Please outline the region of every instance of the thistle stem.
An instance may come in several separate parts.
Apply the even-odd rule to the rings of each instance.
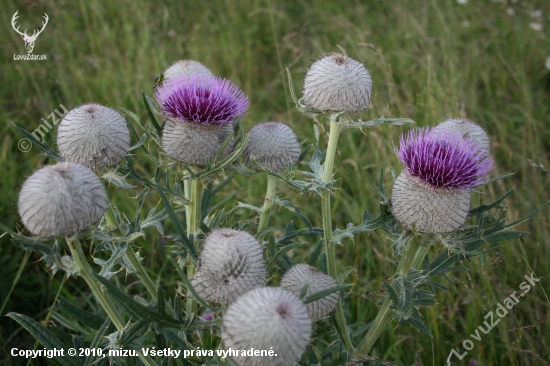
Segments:
[[[120,314],[113,303],[101,289],[101,283],[94,277],[94,273],[89,265],[84,254],[77,234],[70,238],[66,238],[67,243],[81,275],[90,288],[92,292],[111,320],[119,332],[122,332],[125,328],[125,324]],[[138,353],[139,357],[145,365],[152,366],[156,366],[156,363],[150,358]]]
[[[159,302],[158,296],[157,287],[150,277],[141,263],[137,258],[132,248],[130,243],[127,243],[126,251],[125,256],[131,265],[136,275],[142,282],[150,294],[157,303]],[[108,230],[114,230],[118,229],[114,207],[111,203],[105,213],[105,217]],[[169,314],[173,316],[176,315],[172,308],[171,305],[166,302],[166,308]]]
[[[193,244],[196,248],[197,239],[196,238],[200,231],[199,227],[201,220],[201,197],[202,185],[198,179],[190,179],[185,181],[185,197],[189,202],[186,209],[187,231],[188,235],[193,235],[194,240]],[[188,254],[187,263],[187,275],[188,279],[192,278],[195,272],[194,264],[190,256]],[[187,313],[193,313],[196,307],[192,299],[187,297],[186,308]]]
[[[322,206],[322,218],[324,234],[324,239],[327,257],[329,275],[336,279],[338,278],[336,266],[335,249],[335,243],[332,241],[333,237],[331,211],[331,193],[327,190],[323,190],[321,194]],[[336,121],[334,115],[330,121],[330,128],[329,137],[322,179],[323,183],[328,184],[332,181],[333,170],[337,146],[337,142],[342,128],[341,123]],[[336,307],[335,319],[336,319],[337,330],[344,345],[349,352],[353,353],[354,349],[347,327],[342,304],[342,299],[340,299]]]
[[[275,177],[271,175],[267,175],[267,187],[266,194],[260,217],[257,233],[258,235],[262,231],[267,227],[270,215],[273,202],[271,198],[275,196],[276,192],[276,184],[277,182]]]
[[[367,333],[360,343],[355,356],[368,355],[375,343],[378,339],[383,330],[389,323],[393,317],[394,310],[390,308],[392,302],[389,297],[387,297],[380,308],[378,313]],[[396,273],[403,277],[407,276],[411,268],[419,267],[426,253],[426,248],[422,246],[418,237],[415,234],[410,240],[406,255],[399,263]]]

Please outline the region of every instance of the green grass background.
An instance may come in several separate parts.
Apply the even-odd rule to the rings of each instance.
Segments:
[[[313,143],[312,122],[295,111],[290,100],[284,67],[290,67],[298,89],[310,63],[323,53],[339,51],[363,62],[372,73],[374,84],[370,110],[359,113],[363,120],[381,116],[412,117],[419,127],[433,125],[448,117],[466,117],[482,125],[489,133],[497,168],[493,175],[515,172],[514,176],[482,188],[484,202],[488,202],[515,186],[514,196],[507,201],[510,221],[524,216],[549,199],[547,170],[550,165],[550,72],[544,65],[550,54],[550,3],[543,1],[470,1],[464,5],[450,0],[402,1],[333,1],[217,0],[159,1],[154,4],[141,1],[11,1],[0,3],[1,86],[0,91],[0,221],[11,227],[19,226],[15,203],[23,179],[49,161],[35,148],[25,154],[16,147],[20,137],[10,123],[16,123],[31,131],[61,103],[69,109],[89,101],[130,109],[143,118],[147,117],[140,98],[141,89],[151,96],[154,76],[178,59],[195,59],[239,85],[250,98],[251,107],[245,121],[247,128],[258,122],[277,120],[289,123],[301,138]],[[442,365],[453,347],[463,352],[461,344],[484,321],[483,316],[518,287],[524,275],[533,272],[542,280],[499,325],[475,345],[463,361],[452,364],[466,364],[473,358],[481,365],[546,365],[550,363],[549,287],[550,229],[546,210],[519,229],[532,233],[523,242],[515,241],[488,255],[484,267],[477,258],[466,264],[472,270],[452,276],[459,289],[437,295],[440,305],[421,311],[435,338],[423,336],[409,325],[386,328],[374,351],[386,360],[407,364]],[[378,196],[374,188],[381,166],[385,168],[387,190],[391,189],[390,166],[400,169],[392,145],[407,127],[379,126],[371,129],[347,131],[341,136],[336,169],[339,190],[334,200],[334,223],[340,227],[351,221],[358,222],[365,207],[377,213]],[[382,282],[394,273],[389,241],[381,234],[361,235],[353,241],[347,239],[338,250],[339,266],[354,265],[358,271],[347,278],[355,285],[346,309],[351,322],[374,320]],[[72,278],[59,290],[62,274],[51,275],[33,254],[2,315],[15,310],[41,321],[45,319],[57,293],[84,306],[95,306],[79,279]],[[44,11],[49,15],[49,23],[37,41],[33,54],[47,54],[48,61],[13,61],[13,54],[25,54],[22,38],[10,28],[10,18],[19,9],[21,29],[39,27]],[[6,355],[12,347],[33,347],[33,341],[14,321],[1,317],[0,364],[11,365],[21,362]],[[24,254],[0,237],[0,299],[4,302]],[[260,206],[264,193],[264,175],[237,179],[224,193],[244,187],[237,200]],[[155,231],[149,239],[139,243],[152,274],[156,276],[165,256]],[[314,197],[302,196],[282,187],[279,194],[293,201],[316,225],[321,225],[320,209]],[[136,201],[110,188],[116,203],[130,215]],[[176,280],[173,273],[165,271],[163,281],[168,291]],[[281,211],[272,222],[283,225],[290,217]],[[55,130],[45,136],[50,146],[55,146]],[[530,22],[542,23],[542,32],[530,28]],[[531,18],[531,12],[542,9],[542,18]],[[514,8],[515,16],[508,15],[507,8]]]

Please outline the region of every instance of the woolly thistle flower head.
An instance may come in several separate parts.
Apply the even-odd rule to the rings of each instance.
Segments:
[[[470,189],[482,183],[484,177],[493,167],[492,159],[485,158],[481,146],[469,139],[463,139],[461,135],[453,131],[441,131],[427,128],[411,130],[405,135],[400,137],[400,147],[397,154],[411,175],[419,179],[434,188]]]
[[[169,67],[164,71],[164,81],[166,82],[170,80],[181,76],[182,75],[190,76],[191,75],[200,75],[211,76],[213,75],[210,69],[209,69],[201,63],[193,60],[181,60],[175,62]]]
[[[342,54],[335,53],[326,55],[322,57],[313,63],[307,73],[304,81],[302,103],[306,106],[320,110],[347,111],[354,112],[368,108],[370,103],[372,88],[372,79],[370,74],[362,63]]]
[[[253,169],[258,171],[262,170],[257,165],[252,163],[252,157],[256,157],[262,165],[274,172],[280,172],[284,170],[288,167],[289,162],[296,164],[300,156],[301,150],[300,145],[294,132],[290,127],[283,123],[279,122],[266,122],[254,126],[250,131],[250,140],[244,152],[244,159],[246,164]]]
[[[228,229],[219,229],[214,231],[204,240],[203,249],[200,255],[200,265],[191,283],[199,296],[211,302],[222,304],[228,304],[232,302],[240,295],[263,285],[267,272],[262,249],[258,241],[247,232]]]
[[[70,235],[87,228],[102,217],[109,204],[105,189],[101,181],[89,168],[77,163],[64,162],[51,166],[47,166],[35,172],[25,181],[19,194],[18,209],[23,223],[32,234],[43,237],[54,237]]]
[[[221,125],[235,122],[237,117],[243,115],[249,106],[249,100],[240,89],[230,81],[218,77],[192,74],[194,75],[181,75],[163,83],[160,87],[156,89],[155,96],[166,118],[181,122],[208,125]]]
[[[299,360],[309,342],[312,329],[312,323],[306,307],[301,300],[289,291],[281,288],[263,287],[251,291],[239,297],[234,303],[230,305],[223,317],[222,333],[221,337],[226,349],[238,349],[273,350],[276,356],[245,356],[231,357],[237,366],[285,366],[290,365]]]
[[[482,127],[471,121],[466,119],[447,119],[433,128],[433,131],[438,133],[449,134],[453,132],[453,131],[459,134],[465,139],[469,139],[471,140],[480,147],[482,157],[486,158],[490,157],[490,143],[489,138],[486,132]]]
[[[294,266],[287,271],[281,280],[280,286],[299,296],[304,286],[307,284],[306,297],[321,291],[337,286],[336,280],[330,276],[315,268],[304,263],[301,263]],[[339,299],[339,292],[337,291],[321,299],[307,304],[308,313],[314,321],[330,314],[335,308]]]
[[[64,116],[58,128],[57,143],[60,154],[66,161],[79,163],[93,169],[99,169],[117,164],[128,152],[130,140],[129,131],[124,117],[113,109],[94,103],[89,103],[73,109]]]
[[[410,131],[400,138],[400,147],[397,153],[405,168],[395,181],[392,193],[392,210],[396,219],[409,229],[415,226],[419,232],[446,233],[458,229],[466,220],[473,188],[482,183],[484,178],[494,166],[491,158],[485,158],[479,145],[469,139],[463,139],[461,135],[453,131],[449,132],[436,131],[429,129],[420,129]]]

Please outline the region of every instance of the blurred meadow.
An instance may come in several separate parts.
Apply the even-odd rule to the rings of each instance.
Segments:
[[[177,59],[195,59],[241,87],[252,103],[244,127],[275,119],[288,123],[307,144],[313,143],[313,122],[293,109],[284,67],[290,68],[298,91],[310,63],[325,52],[342,52],[364,63],[371,72],[374,84],[371,107],[359,114],[364,121],[381,116],[411,118],[421,127],[433,125],[449,117],[469,118],[488,130],[497,167],[492,176],[513,172],[513,176],[482,187],[474,203],[491,202],[512,188],[516,189],[507,201],[509,221],[525,216],[549,200],[550,141],[550,2],[541,0],[489,1],[428,0],[424,1],[304,1],[244,0],[131,1],[5,0],[0,3],[1,64],[0,113],[0,221],[4,225],[22,230],[16,207],[18,192],[25,178],[40,167],[52,162],[35,147],[28,152],[18,150],[19,135],[12,122],[32,131],[61,104],[70,109],[88,101],[127,109],[146,119],[140,91],[152,96],[155,77]],[[455,358],[454,365],[550,365],[550,349],[550,229],[547,208],[532,220],[516,228],[531,234],[487,254],[483,266],[479,258],[464,263],[471,271],[455,272],[451,277],[458,287],[438,294],[439,305],[423,310],[424,322],[435,336],[432,340],[409,325],[388,327],[375,346],[373,354],[399,364],[443,365],[452,349],[463,352],[462,344],[485,320],[484,315],[518,288],[524,276],[533,272],[542,280],[492,331],[481,339],[461,362]],[[55,301],[58,296],[86,308],[97,306],[80,278],[64,281],[62,272],[52,276],[34,253],[22,269],[24,251],[14,247],[6,236],[0,238],[0,305],[8,300],[0,321],[0,365],[28,364],[8,356],[11,347],[32,348],[35,340],[5,314],[14,310],[38,321],[56,322]],[[349,130],[340,137],[336,167],[337,191],[333,205],[333,224],[341,228],[349,222],[359,222],[364,208],[377,215],[379,197],[375,185],[383,168],[386,193],[392,189],[390,167],[401,169],[393,149],[400,134],[411,127],[381,126],[362,130]],[[373,321],[382,281],[394,274],[390,244],[381,232],[346,240],[338,249],[339,267],[354,265],[357,270],[346,279],[354,285],[344,307],[350,323]],[[149,230],[147,239],[137,241],[151,275],[170,293],[176,285],[176,274],[166,268],[166,247],[156,230]],[[22,39],[10,26],[11,16],[18,10],[21,29],[39,28],[44,11],[49,15],[49,23],[37,40],[33,54],[47,54],[47,61],[15,61],[13,55],[26,54]],[[236,178],[221,196],[242,189],[228,207],[239,201],[261,206],[265,192],[265,174]],[[279,195],[292,201],[317,227],[321,225],[320,208],[315,197],[300,196],[280,183]],[[122,211],[132,216],[137,201],[110,186],[109,195]],[[273,215],[271,225],[286,223],[292,216],[282,210]],[[135,278],[119,276],[132,294],[145,291],[133,283]],[[45,142],[54,147],[56,134],[54,129],[45,135]],[[144,213],[158,204],[158,196],[151,195]],[[293,258],[304,258],[314,243],[303,252],[293,252]],[[9,299],[10,290],[20,268],[22,273]],[[28,365],[44,364],[45,360],[31,360]],[[153,169],[145,163],[137,167],[144,171]],[[321,130],[329,124],[319,120]]]

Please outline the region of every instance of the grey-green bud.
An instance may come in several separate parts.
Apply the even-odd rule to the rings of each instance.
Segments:
[[[222,304],[228,304],[234,301],[238,296],[263,285],[267,272],[262,249],[258,241],[247,232],[230,229],[218,229],[209,234],[203,244],[203,249],[200,255],[200,265],[191,283],[199,296],[211,302]]]
[[[309,342],[312,329],[312,323],[306,307],[301,300],[289,291],[281,288],[263,287],[251,291],[239,297],[234,303],[230,305],[223,317],[222,340],[226,349],[247,350],[251,348],[255,350],[273,350],[277,356],[242,356],[230,357],[237,366],[288,366],[299,360]]]
[[[280,286],[299,296],[303,288],[307,283],[306,297],[327,289],[337,286],[337,282],[334,278],[307,264],[301,263],[294,266],[287,271],[281,280]],[[320,319],[330,314],[335,308],[339,299],[339,292],[337,291],[325,297],[307,304],[308,312],[313,320]]]
[[[106,191],[101,181],[89,168],[77,163],[64,162],[51,166],[47,166],[33,173],[24,183],[19,195],[18,209],[23,223],[32,234],[42,237],[56,237],[70,235],[87,228],[102,217],[109,204]]]
[[[370,74],[361,62],[355,60],[345,55],[336,53],[325,55],[313,63],[307,73],[304,81],[302,103],[306,106],[320,110],[343,111],[347,111],[354,112],[368,108],[370,103],[372,88],[372,79]]]
[[[60,154],[66,161],[79,163],[93,169],[99,169],[117,164],[128,152],[130,139],[128,127],[123,116],[113,109],[94,103],[89,103],[73,109],[64,116],[58,128],[57,143]]]
[[[266,122],[254,126],[250,131],[250,140],[244,152],[244,162],[251,168],[260,172],[260,168],[256,164],[252,163],[252,157],[257,158],[262,165],[274,172],[281,172],[287,168],[290,162],[297,164],[301,151],[300,145],[294,132],[290,127],[283,123],[279,122]]]

